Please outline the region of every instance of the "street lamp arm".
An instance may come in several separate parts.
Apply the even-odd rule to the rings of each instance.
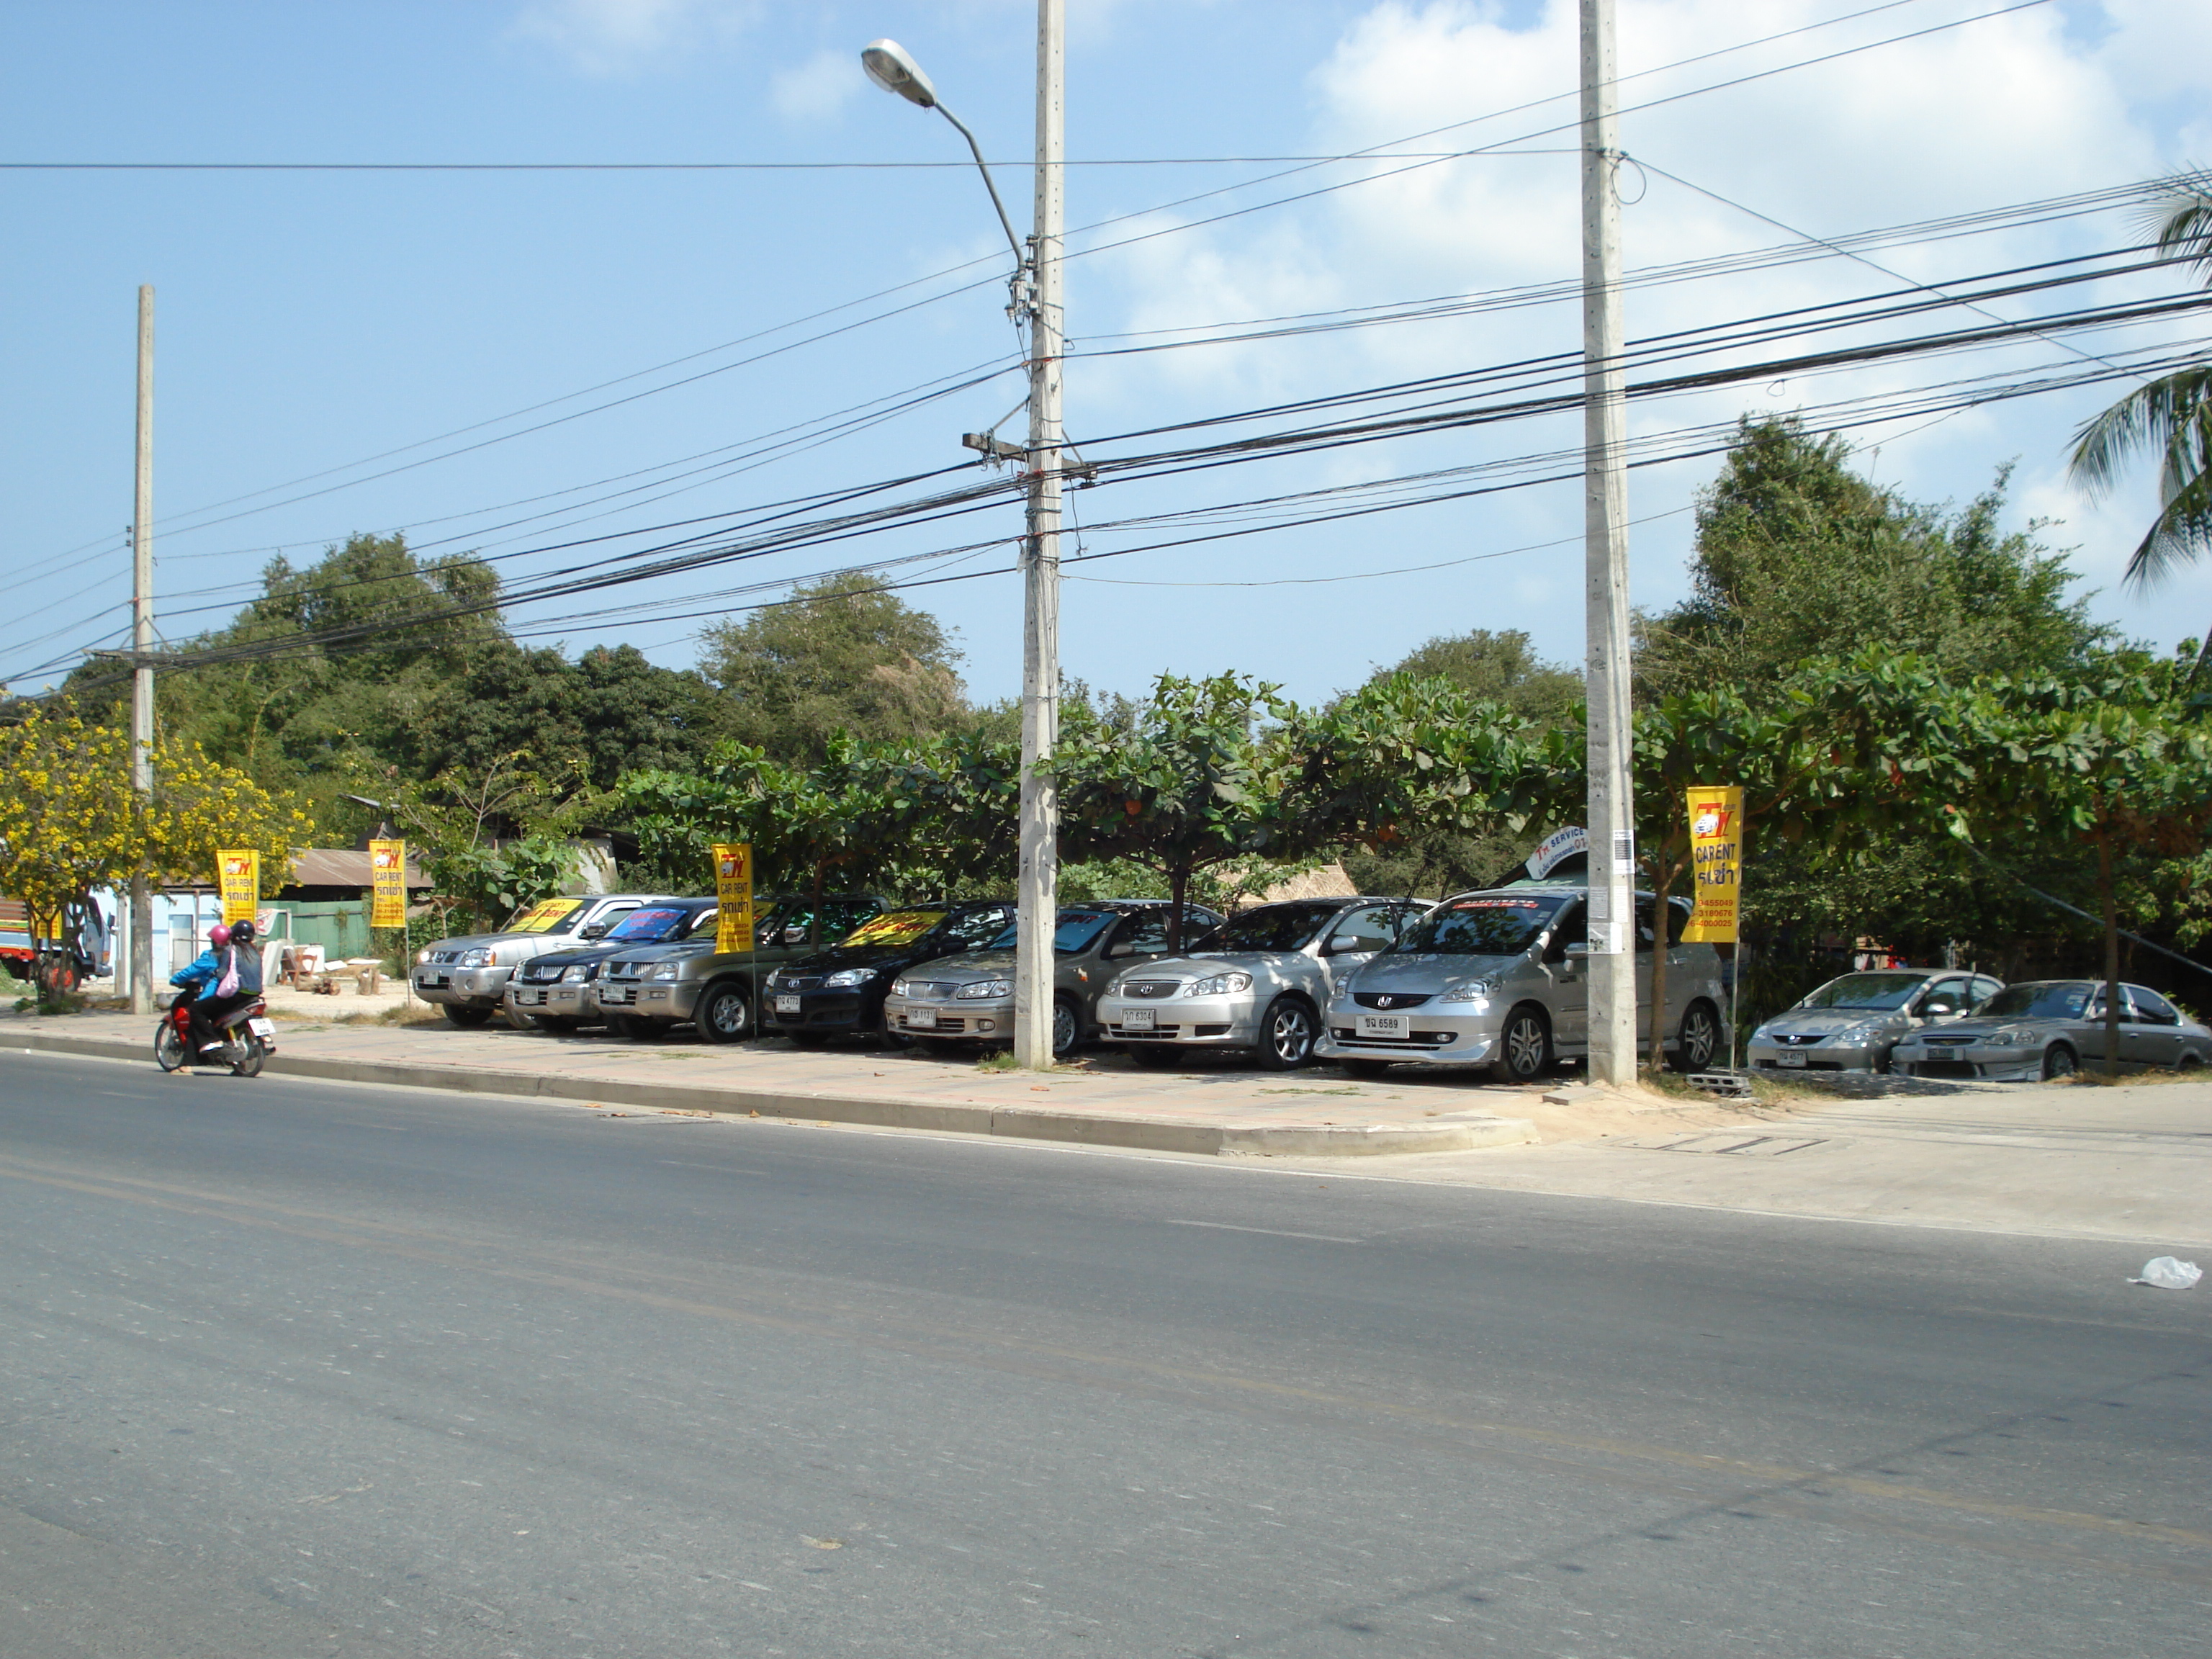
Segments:
[[[948,107],[940,101],[933,105],[955,128],[967,142],[983,179],[1016,259],[1018,267],[1027,267],[1029,257],[1015,231],[975,136]]]

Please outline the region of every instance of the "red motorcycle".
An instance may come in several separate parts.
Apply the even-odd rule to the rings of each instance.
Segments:
[[[275,1052],[273,1023],[266,1018],[266,1003],[258,997],[218,1018],[215,1032],[224,1046],[216,1053],[196,1055],[191,1027],[190,999],[172,992],[173,1000],[165,1012],[155,1038],[155,1058],[165,1073],[194,1063],[227,1065],[234,1076],[251,1078],[261,1073],[267,1055]]]

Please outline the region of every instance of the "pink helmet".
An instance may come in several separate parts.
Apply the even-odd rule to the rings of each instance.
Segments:
[[[225,947],[230,941],[230,929],[225,925],[219,923],[210,929],[209,936],[210,944],[214,948],[220,949]]]

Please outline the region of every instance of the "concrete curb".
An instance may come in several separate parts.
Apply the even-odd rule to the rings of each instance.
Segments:
[[[1529,1121],[1472,1113],[1453,1114],[1418,1124],[1338,1125],[1307,1123],[1237,1125],[1073,1111],[766,1089],[715,1088],[672,1084],[579,1079],[549,1073],[519,1073],[410,1063],[326,1059],[280,1053],[267,1062],[267,1074],[434,1089],[454,1092],[532,1097],[817,1122],[844,1123],[1206,1155],[1339,1157],[1443,1152],[1534,1143],[1540,1137]],[[58,1054],[152,1061],[151,1045],[42,1031],[10,1032],[0,1044]]]

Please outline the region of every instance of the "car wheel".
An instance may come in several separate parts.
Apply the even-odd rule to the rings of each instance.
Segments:
[[[1540,1009],[1525,1004],[1510,1012],[1500,1036],[1500,1054],[1495,1069],[1504,1080],[1524,1084],[1536,1080],[1549,1068],[1553,1058],[1548,1024]]]
[[[697,1006],[693,1018],[701,1036],[714,1043],[733,1043],[753,1036],[752,1006],[744,986],[732,982],[725,982],[708,987]]]
[[[480,1028],[486,1024],[491,1017],[491,1011],[452,1004],[441,1005],[442,1016],[450,1025],[458,1029],[471,1030]]]
[[[1052,1052],[1056,1059],[1074,1053],[1081,1041],[1081,1021],[1079,1008],[1070,998],[1055,998],[1053,1010]]]
[[[1386,1073],[1395,1062],[1389,1060],[1358,1058],[1344,1058],[1336,1062],[1343,1071],[1352,1077],[1364,1079],[1378,1079]]]
[[[1310,1058],[1317,1031],[1310,1007],[1300,998],[1285,994],[1270,1004],[1261,1018],[1255,1056],[1259,1067],[1272,1071],[1286,1071],[1304,1066]]]
[[[1668,1062],[1675,1070],[1685,1073],[1703,1072],[1710,1066],[1720,1046],[1721,1034],[1718,1016],[1711,1005],[1702,1000],[1693,1003],[1685,1014],[1678,1035],[1677,1046]]]
[[[2179,1071],[2188,1072],[2202,1068],[2204,1063],[2202,1057],[2193,1053],[2184,1053],[2177,1061],[2175,1069]]]
[[[2070,1048],[2063,1044],[2057,1044],[2045,1053],[2040,1073],[2043,1079],[2048,1081],[2074,1075],[2079,1071],[2078,1058]]]

